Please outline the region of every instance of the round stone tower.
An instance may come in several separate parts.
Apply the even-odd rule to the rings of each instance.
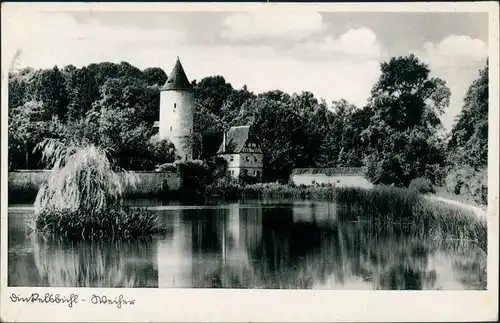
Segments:
[[[169,139],[175,145],[178,154],[183,160],[192,158],[192,144],[190,138],[193,132],[193,124],[194,102],[193,91],[192,86],[188,79],[178,57],[172,72],[169,75],[167,81],[161,90],[160,99],[159,136],[162,139]]]

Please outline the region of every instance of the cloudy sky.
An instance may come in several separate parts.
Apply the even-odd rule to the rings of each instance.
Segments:
[[[255,92],[277,89],[292,92],[307,90],[329,101],[343,98],[357,105],[363,105],[379,75],[380,63],[393,56],[414,53],[429,65],[434,76],[441,77],[446,81],[452,92],[451,105],[443,118],[444,127],[450,127],[455,115],[460,111],[463,97],[469,85],[477,76],[478,70],[484,66],[488,50],[488,15],[481,13],[381,13],[317,12],[306,10],[279,14],[274,11],[226,12],[85,12],[44,13],[25,15],[22,24],[7,46],[21,50],[15,67],[48,67],[69,65],[80,66],[95,62],[110,61],[115,62],[126,61],[142,69],[157,66],[169,73],[179,55],[190,80],[212,75],[222,75],[235,87],[246,85]]]

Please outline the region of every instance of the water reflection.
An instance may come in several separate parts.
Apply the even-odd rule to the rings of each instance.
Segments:
[[[109,287],[208,288],[281,288],[320,289],[486,289],[486,255],[474,244],[463,241],[434,241],[418,238],[408,229],[393,227],[374,227],[367,223],[354,223],[341,221],[346,211],[331,203],[293,202],[289,203],[233,204],[202,208],[167,207],[161,212],[165,227],[170,228],[170,234],[147,241],[113,243],[85,242],[73,244],[42,240],[27,236],[17,214],[9,214],[9,286],[76,286]]]

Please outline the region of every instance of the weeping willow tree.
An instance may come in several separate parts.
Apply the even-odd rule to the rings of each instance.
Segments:
[[[47,139],[36,147],[42,154],[42,162],[51,167],[52,171],[40,188],[35,201],[34,228],[44,233],[56,234],[68,237],[89,238],[112,236],[132,237],[159,230],[159,223],[157,217],[144,210],[133,210],[125,206],[122,199],[125,186],[135,186],[137,178],[134,174],[121,169],[115,169],[107,156],[107,150],[85,142],[79,143],[54,139]]]

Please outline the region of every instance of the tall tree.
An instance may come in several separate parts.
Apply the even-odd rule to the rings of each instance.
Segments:
[[[212,76],[210,77],[205,77],[200,81],[195,83],[194,89],[194,93],[195,101],[200,105],[215,115],[220,116],[221,110],[226,100],[232,92],[233,88],[231,84],[226,82],[223,76]]]
[[[457,118],[453,126],[449,143],[448,148],[450,152],[449,163],[456,165],[467,165],[477,169],[487,166],[488,142],[488,100],[489,96],[488,89],[489,80],[488,75],[488,61],[485,67],[479,71],[479,76],[471,85],[468,90],[464,99],[464,106]]]
[[[421,62],[413,55],[402,57],[396,57],[387,62],[381,64],[381,77],[372,90],[369,104],[373,112],[369,125],[363,133],[363,139],[367,146],[367,155],[368,176],[374,183],[393,184],[406,187],[413,178],[426,176],[435,182],[437,175],[432,172],[444,164],[444,152],[438,144],[438,129],[442,128],[439,117],[449,103],[450,92],[443,80],[430,77],[430,71],[427,65]]]
[[[32,95],[32,99],[43,103],[43,112],[41,117],[45,120],[50,120],[53,116],[57,116],[60,120],[64,120],[66,117],[68,101],[68,96],[66,90],[65,79],[63,74],[56,65],[53,69],[38,70],[33,76],[33,79],[26,90]]]
[[[142,72],[143,74],[144,79],[148,85],[153,85],[162,86],[166,83],[167,79],[167,75],[161,68],[155,67],[151,67],[153,68],[147,68]]]

